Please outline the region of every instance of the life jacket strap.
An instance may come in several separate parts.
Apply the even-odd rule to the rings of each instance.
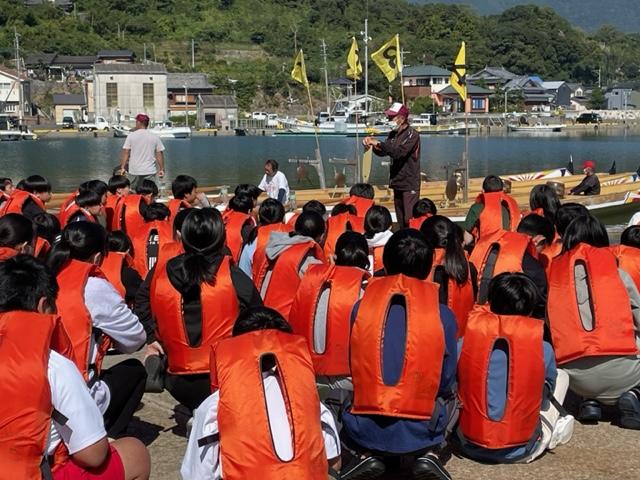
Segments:
[[[202,448],[203,447],[219,442],[219,433],[214,434],[210,435],[198,439],[198,447]]]

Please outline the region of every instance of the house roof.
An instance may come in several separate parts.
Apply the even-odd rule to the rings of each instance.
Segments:
[[[329,85],[342,87],[349,86],[353,85],[353,81],[347,78],[342,77],[334,79],[330,80],[329,81]]]
[[[145,64],[129,64],[123,63],[103,64],[99,63],[94,65],[95,74],[166,74],[166,67],[162,64],[157,63]]]
[[[65,55],[57,55],[52,63],[56,65],[92,65],[96,62],[97,58],[96,56],[87,56]]]
[[[434,65],[417,65],[415,66],[405,67],[402,73],[404,77],[414,77],[418,76],[435,77],[448,77],[451,75],[450,71]]]
[[[0,65],[0,74],[11,77],[15,79],[18,79],[18,74],[17,70],[4,66]],[[27,78],[24,72],[21,74],[21,78],[24,80],[28,79]]]
[[[135,53],[130,50],[102,50],[97,53],[97,58],[110,58],[135,57]]]
[[[507,90],[519,90],[525,88],[529,83],[533,83],[535,87],[541,88],[540,82],[536,81],[534,77],[523,75],[525,76],[520,76],[513,79],[506,83],[504,87]]]
[[[334,101],[338,102],[355,102],[360,101],[366,98],[367,96],[364,94],[359,94],[357,95],[353,95],[346,97],[339,98]],[[382,102],[385,101],[381,98],[372,95],[368,95],[368,100],[378,102]]]
[[[199,97],[203,107],[216,108],[237,108],[237,102],[234,96],[230,95],[219,95],[203,94],[198,96]]]
[[[194,89],[192,90],[201,89],[212,90],[214,85],[208,84],[207,75],[203,73],[167,73],[167,89],[171,90],[184,89],[185,85],[189,89]]]
[[[508,81],[519,76],[507,70],[502,67],[493,67],[485,66],[485,68],[467,77],[470,80],[487,79],[491,79],[491,78],[499,80]]]
[[[546,82],[542,82],[542,87],[547,90],[558,90],[562,85],[566,83],[567,82],[561,81],[544,81]]]
[[[524,97],[524,101],[527,102],[549,102],[553,101],[554,97],[553,95],[546,93],[526,93],[525,91]]]
[[[472,84],[468,83],[467,86],[467,91],[468,95],[490,95],[494,94],[494,91]],[[457,94],[457,91],[450,85],[438,92],[438,94],[445,95]]]
[[[53,53],[37,53],[31,54],[26,56],[24,60],[25,66],[31,66],[50,65],[56,58],[57,54]]]
[[[82,106],[86,104],[85,98],[83,94],[53,94],[53,105],[80,105]]]

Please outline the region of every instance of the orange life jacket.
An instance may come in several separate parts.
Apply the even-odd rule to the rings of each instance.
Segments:
[[[339,266],[324,264],[311,266],[305,274],[297,291],[289,316],[289,322],[295,334],[301,335],[306,339],[317,375],[338,376],[350,375],[349,358],[349,343],[351,328],[351,314],[355,303],[359,300],[364,281],[369,278],[369,273],[356,267]],[[325,349],[317,352],[314,345],[315,331],[315,324],[318,320],[318,305],[321,295],[326,289],[330,289],[327,305],[325,331]]]
[[[515,231],[519,223],[521,217],[521,213],[518,205],[514,198],[501,191],[500,192],[480,193],[476,199],[476,203],[482,203],[484,207],[479,217],[479,225],[477,235],[478,238],[496,233],[503,230],[502,210],[503,206],[507,208],[509,215],[509,231]]]
[[[460,416],[460,428],[465,438],[473,443],[489,449],[509,448],[528,443],[538,427],[545,380],[545,365],[543,347],[543,337],[544,323],[540,320],[522,316],[505,316],[492,313],[488,306],[478,306],[471,313],[468,320],[466,333],[458,365],[459,395],[463,406]],[[491,355],[498,341],[506,342],[508,350],[508,392],[503,416],[498,420],[491,419],[489,413],[487,388]]]
[[[15,249],[11,247],[0,247],[0,261],[7,260],[17,255],[18,255],[18,251]]]
[[[635,247],[620,245],[616,245],[611,249],[617,260],[619,267],[629,274],[637,288],[640,290],[640,249]]]
[[[457,283],[454,279],[447,276],[447,305],[454,313],[458,327],[458,338],[463,337],[465,332],[467,319],[469,313],[473,308],[475,301],[474,291],[471,277],[471,273],[468,268],[468,273],[467,280],[461,285]],[[437,268],[444,266],[445,253],[445,249],[437,247],[434,251],[434,258],[432,268],[430,275],[431,280],[435,282],[435,275]]]
[[[369,209],[376,203],[373,199],[367,199],[353,195],[346,199],[342,203],[355,206],[356,210],[356,216],[364,218]]]
[[[539,255],[540,264],[544,267],[547,280],[549,276],[552,261],[562,253],[562,242],[558,236],[551,245],[545,246],[542,250]]]
[[[167,206],[170,211],[170,215],[169,219],[172,221],[180,210],[185,209],[192,208],[192,206],[187,202],[185,200],[173,198],[167,202]]]
[[[252,268],[252,278],[257,278],[267,267],[268,260],[266,256],[266,249],[270,236],[272,232],[289,232],[291,229],[288,224],[276,223],[277,224],[261,225],[257,227],[256,242],[256,247],[253,255]]]
[[[320,260],[324,259],[323,249],[314,241],[310,239],[305,243],[295,244],[287,248],[274,260],[269,260],[254,281],[263,298],[264,305],[277,310],[287,321],[295,294],[300,284],[301,278],[300,269],[308,255]],[[268,285],[262,285],[269,273],[271,274]]]
[[[374,273],[380,270],[384,269],[383,258],[384,246],[380,246],[376,247],[370,248],[370,255],[372,256],[373,262],[371,266],[371,271]]]
[[[133,247],[133,268],[139,273],[142,278],[145,278],[149,270],[155,265],[160,254],[161,246],[173,242],[173,229],[171,223],[166,220],[155,220],[150,222],[145,222],[139,225],[136,230],[131,232],[130,235]],[[157,238],[158,252],[154,259],[149,252],[149,247]]]
[[[50,252],[51,246],[49,242],[45,239],[39,236],[37,236],[35,240],[34,252],[33,255],[34,257],[43,259]]]
[[[633,355],[637,354],[633,320],[628,293],[619,275],[616,259],[608,248],[597,248],[584,244],[580,244],[571,250],[554,259],[551,266],[547,310],[547,314],[558,364],[562,364],[584,357],[594,356]],[[580,315],[576,298],[575,267],[578,263],[583,264],[586,271],[593,322],[593,330],[587,330],[584,326]]]
[[[104,258],[100,267],[107,280],[111,283],[124,299],[126,293],[126,289],[122,281],[122,270],[125,265],[131,266],[132,260],[128,253],[110,251]]]
[[[11,213],[22,214],[25,203],[30,199],[44,212],[46,211],[44,203],[35,195],[25,191],[16,189],[5,203],[4,202],[0,208],[0,216]]]
[[[63,325],[69,336],[73,349],[73,358],[71,358],[88,382],[90,370],[94,370],[94,375],[98,375],[101,369],[103,357],[110,346],[111,342],[108,336],[100,334],[97,344],[97,353],[95,362],[91,364],[90,352],[92,335],[94,335],[93,322],[84,300],[84,290],[89,277],[95,277],[104,278],[104,275],[96,265],[72,259],[65,264],[57,275],[57,281],[60,289],[56,303],[57,311],[61,318]]]
[[[364,234],[364,218],[354,216],[348,213],[344,213],[335,216],[329,217],[326,223],[327,232],[324,247],[325,257],[328,261],[334,253],[337,241],[341,234],[349,230]]]
[[[184,253],[185,253],[183,245],[180,241],[174,241],[176,240],[160,245],[158,260],[156,263],[157,266],[161,262],[165,263],[170,260]]]
[[[119,222],[117,222],[116,213],[119,207],[120,202],[122,201],[124,197],[114,194],[108,193],[105,208],[106,224],[108,231],[113,231],[118,230],[119,226]]]
[[[151,309],[157,325],[158,337],[167,353],[168,371],[173,374],[193,374],[209,372],[209,361],[210,347],[223,338],[229,337],[240,310],[236,292],[231,279],[230,258],[224,257],[213,281],[200,284],[200,296],[202,312],[201,339],[199,345],[190,345],[183,314],[183,300],[181,294],[172,285],[166,270],[167,265],[165,261],[157,267],[152,279],[150,289]]]
[[[420,230],[421,227],[424,222],[424,221],[433,216],[432,214],[428,213],[428,214],[418,217],[414,217],[409,219],[409,228],[414,228],[412,229]]]
[[[323,480],[327,478],[328,467],[318,412],[320,407],[311,360],[303,338],[273,330],[261,330],[222,340],[212,349],[211,360],[212,388],[220,392],[217,416],[220,436],[220,457],[225,480],[263,479],[268,480],[295,479],[300,480]],[[275,357],[291,433],[294,458],[286,462],[279,459],[275,451],[268,414],[261,369],[261,362],[264,355],[271,355]]]
[[[294,213],[289,219],[286,223],[286,225],[290,227],[291,231],[292,230],[295,228],[295,224],[300,215],[300,213]]]
[[[144,224],[144,219],[140,211],[140,202],[144,202],[148,204],[149,200],[144,196],[137,194],[129,194],[120,201],[117,205],[115,212],[114,222],[115,226],[114,230],[121,230],[128,234],[131,232],[135,232],[140,225]]]
[[[430,419],[433,412],[439,388],[445,349],[444,333],[439,312],[438,287],[430,282],[399,275],[374,278],[370,281],[358,309],[356,320],[352,328],[350,361],[354,391],[352,414],[377,415],[417,419]],[[405,358],[402,372],[396,385],[385,385],[382,374],[382,345],[387,313],[394,295],[403,297],[406,303],[406,327]]]
[[[59,218],[62,228],[66,227],[71,219],[78,213],[81,212],[87,221],[94,223],[98,222],[93,215],[87,209],[80,207],[74,202],[69,205],[64,211],[61,210],[59,214]]]
[[[470,257],[470,261],[476,267],[478,274],[478,296],[477,303],[482,304],[486,302],[486,284],[483,288],[482,278],[490,279],[504,272],[522,272],[522,264],[523,258],[526,252],[533,254],[535,253],[531,244],[530,237],[524,234],[502,230],[502,231],[480,238],[473,251]],[[492,251],[497,251],[497,259],[493,271],[489,271],[489,267],[487,261]]]
[[[223,220],[225,225],[226,239],[226,244],[231,252],[231,255],[235,263],[238,263],[243,243],[242,230],[247,225],[256,225],[251,215],[228,209],[223,214]]]

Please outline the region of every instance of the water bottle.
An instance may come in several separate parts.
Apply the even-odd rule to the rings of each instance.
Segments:
[[[295,210],[297,207],[296,199],[296,195],[295,191],[291,190],[289,196],[289,204],[290,210],[295,211]]]
[[[159,188],[159,198],[162,199],[166,198],[167,196],[166,183],[164,175],[162,178],[161,176],[159,183],[160,183]]]
[[[220,190],[220,200],[222,204],[226,205],[228,202],[228,186],[222,186]]]

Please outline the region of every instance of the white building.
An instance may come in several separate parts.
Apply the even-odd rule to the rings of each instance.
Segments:
[[[0,114],[4,114],[13,117],[20,118],[20,112],[19,106],[21,98],[23,103],[22,117],[30,115],[30,83],[23,73],[20,80],[17,71],[0,65]]]
[[[112,123],[132,123],[137,114],[143,112],[150,116],[152,122],[167,120],[167,72],[164,64],[114,64],[98,64],[94,65],[93,90],[95,115],[104,117]]]

